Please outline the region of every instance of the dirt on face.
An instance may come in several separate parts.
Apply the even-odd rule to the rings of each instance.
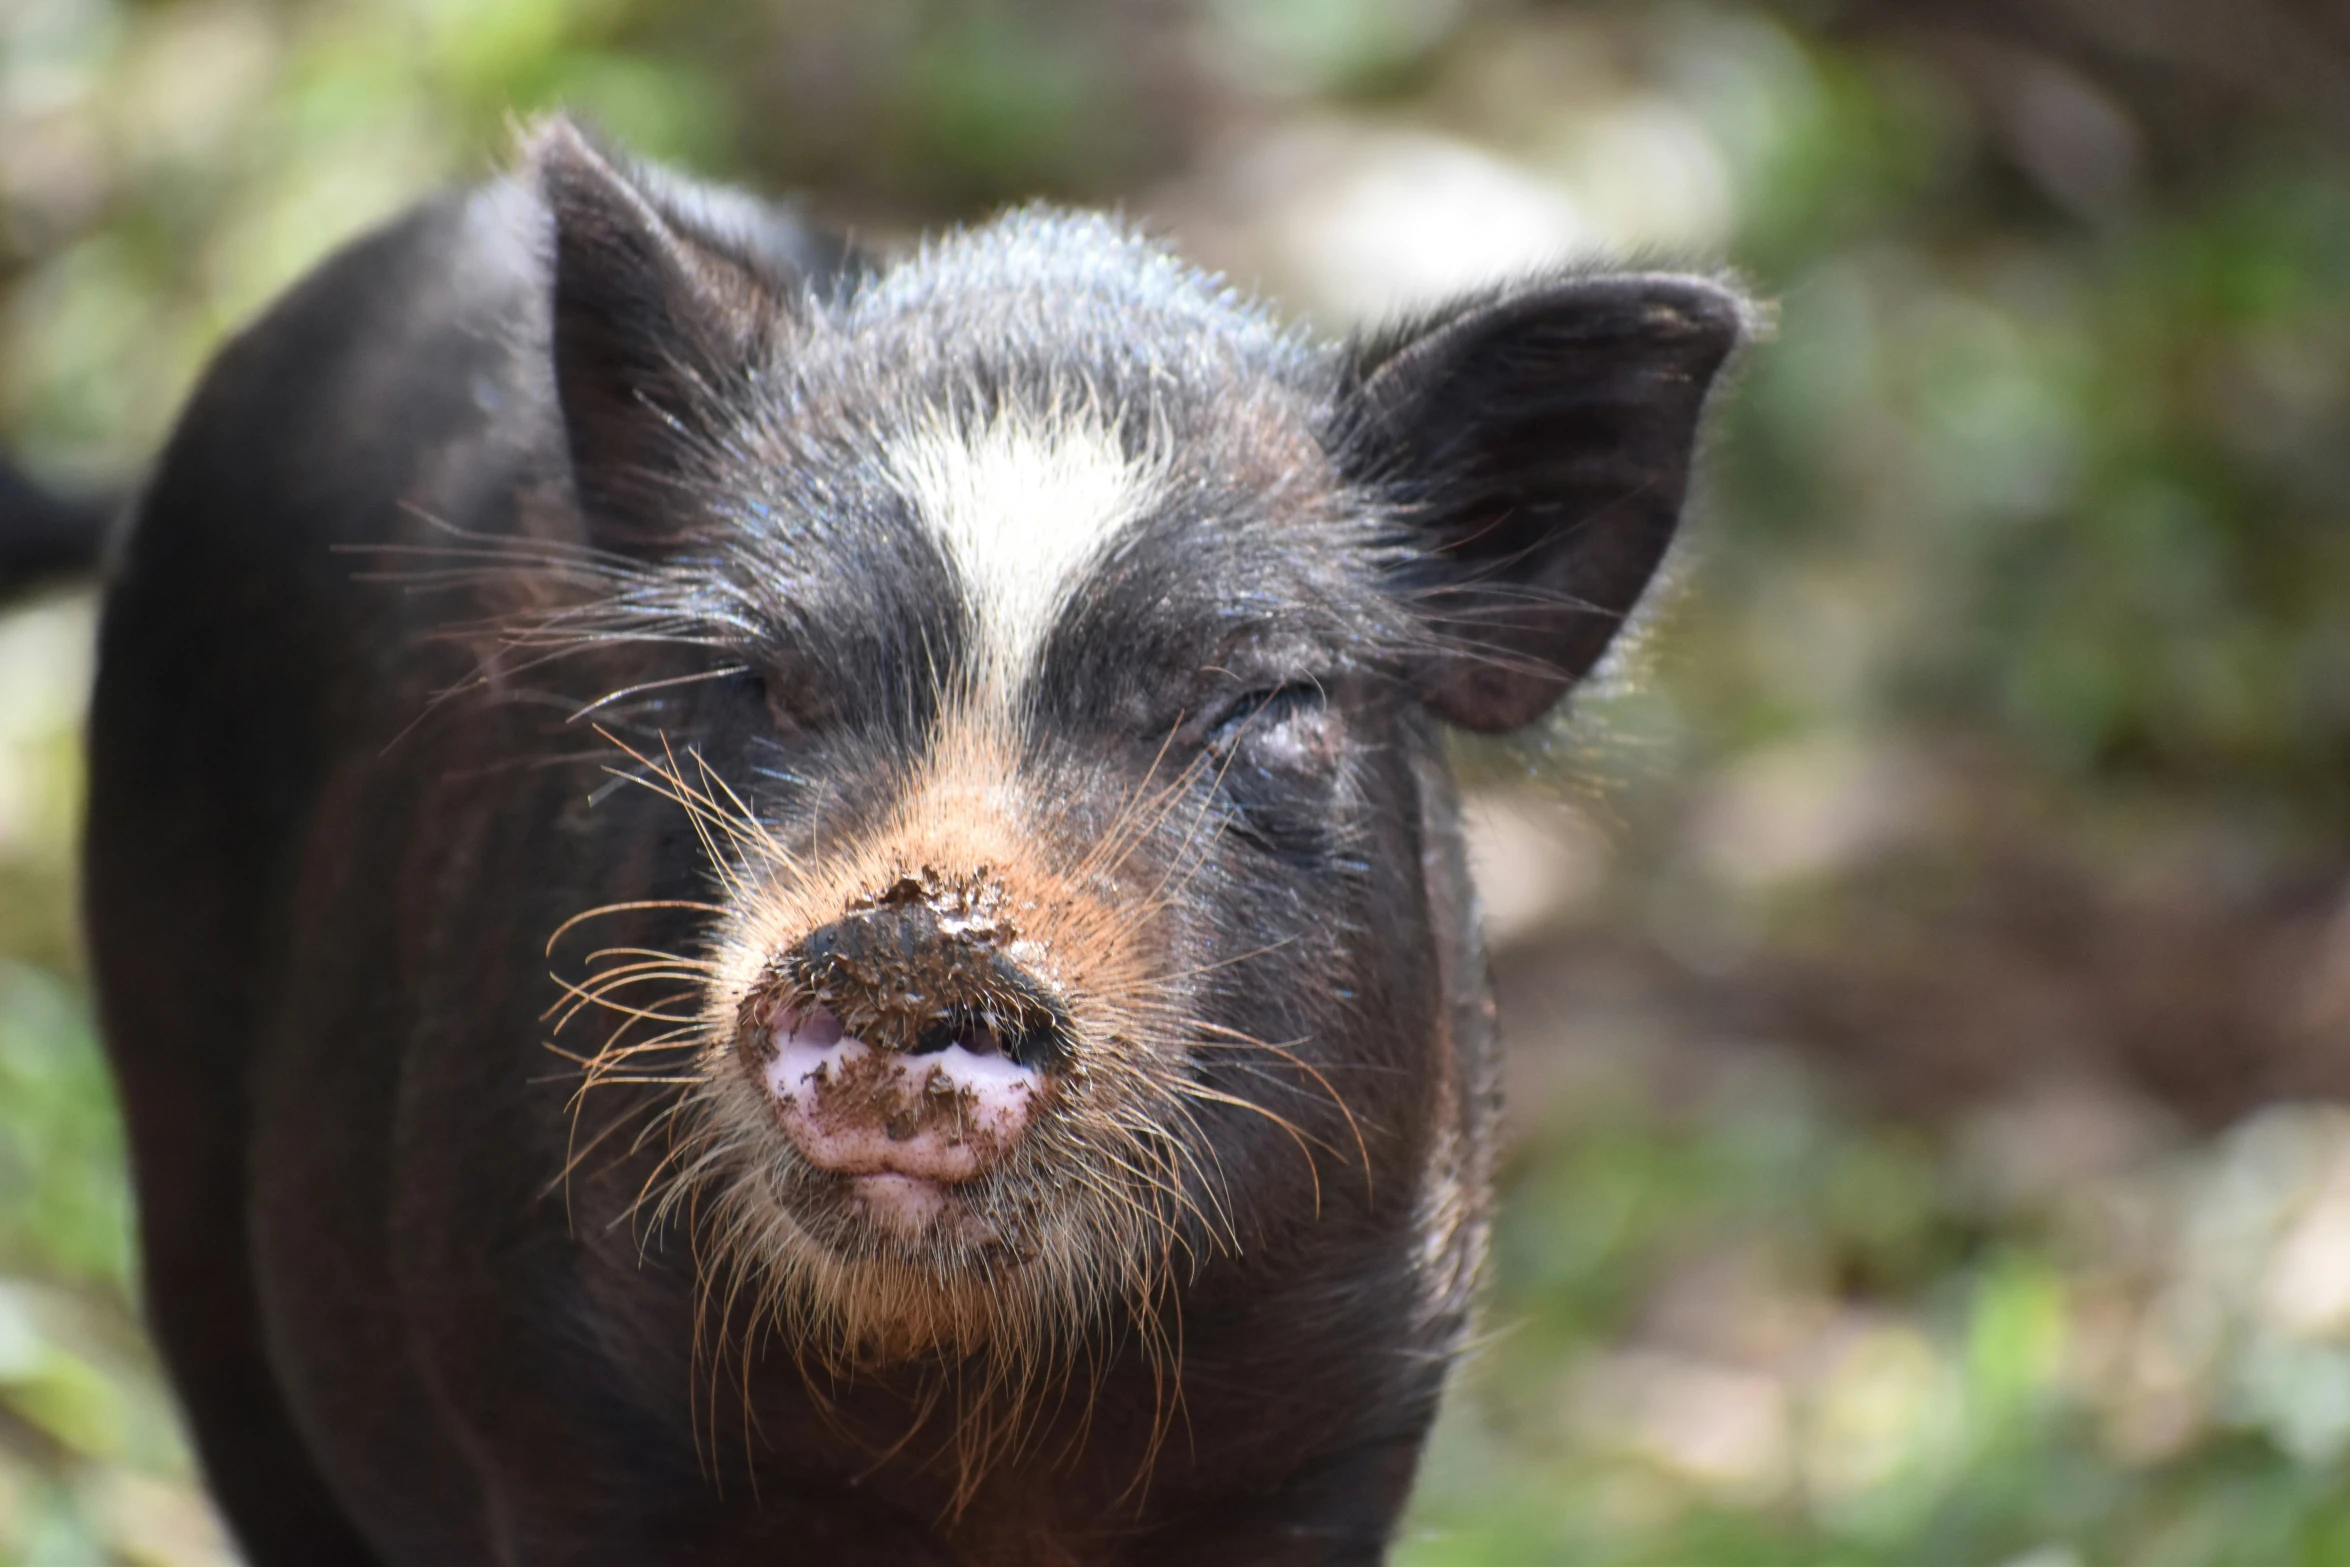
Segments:
[[[775,1026],[788,1013],[806,1015],[821,1009],[837,1017],[844,1032],[882,1052],[925,1055],[959,1043],[979,1056],[995,1050],[1023,1065],[1049,1068],[1066,1062],[1069,1027],[1065,1010],[1044,980],[1009,956],[1019,937],[1005,890],[986,867],[955,877],[926,867],[849,901],[843,919],[813,932],[773,959],[738,1009],[738,1043],[754,1064],[772,1054]]]

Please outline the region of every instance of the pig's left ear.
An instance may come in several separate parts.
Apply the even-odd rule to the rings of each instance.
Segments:
[[[1336,454],[1348,477],[1386,493],[1413,537],[1407,589],[1431,638],[1414,672],[1423,698],[1444,719],[1472,730],[1502,732],[1536,720],[1602,657],[1666,554],[1682,509],[1701,412],[1715,377],[1748,328],[1751,307],[1728,287],[1685,275],[1616,275],[1539,282],[1472,303],[1355,350],[1337,408]]]
[[[558,117],[534,129],[524,147],[550,221],[551,358],[576,488],[594,541],[621,550],[669,538],[677,499],[671,482],[721,435],[708,426],[725,417],[727,390],[742,383],[770,351],[772,335],[803,306],[803,296],[839,288],[865,269],[861,256],[785,207],[690,183],[612,155],[572,122]]]

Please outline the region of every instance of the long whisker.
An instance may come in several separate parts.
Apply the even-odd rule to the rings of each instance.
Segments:
[[[563,935],[579,924],[592,919],[625,912],[658,909],[674,909],[722,915],[728,912],[723,906],[688,900],[661,899],[657,900],[638,900],[605,904],[574,915],[562,922],[549,938],[546,947],[546,955],[551,956],[553,948]]]
[[[1325,1074],[1291,1048],[1266,1041],[1208,1020],[1190,1019],[1190,1027],[1198,1033],[1234,1045],[1267,1053],[1285,1061],[1315,1082],[1346,1121],[1357,1146],[1367,1183],[1371,1178],[1371,1162],[1364,1132],[1349,1103]]]
[[[715,669],[640,683],[615,690],[577,709],[566,719],[566,723],[575,723],[606,706],[650,691],[661,690],[718,679],[735,677],[749,672],[748,665],[731,665]]]

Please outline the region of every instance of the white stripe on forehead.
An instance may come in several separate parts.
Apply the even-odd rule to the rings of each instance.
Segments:
[[[937,420],[890,444],[885,467],[924,524],[938,537],[962,584],[974,622],[973,692],[988,703],[1009,703],[1032,672],[1052,623],[1084,575],[1119,532],[1145,514],[1159,485],[1155,466],[1129,460],[1116,436],[1092,417],[1010,413],[977,428],[957,429]]]

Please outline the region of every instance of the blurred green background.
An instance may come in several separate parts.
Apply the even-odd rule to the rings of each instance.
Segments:
[[[1612,677],[1533,744],[1468,752],[1514,1096],[1484,1339],[1441,1426],[1400,1559],[1411,1566],[1561,1562],[1693,1567],[2326,1567],[2350,1551],[2350,930],[2350,9],[2328,0],[1884,0],[1600,6],[1512,0],[770,0],[0,0],[0,433],[54,483],[134,476],[211,348],[324,251],[433,184],[495,163],[518,115],[570,103],[643,152],[780,190],[883,242],[1035,193],[1118,205],[1291,311],[1335,330],[1517,266],[1594,251],[1734,264],[1779,310],[1710,439],[1706,487],[1666,603]],[[70,876],[92,601],[68,591],[0,615],[0,1562],[226,1561],[137,1329],[120,1146],[76,957]]]

